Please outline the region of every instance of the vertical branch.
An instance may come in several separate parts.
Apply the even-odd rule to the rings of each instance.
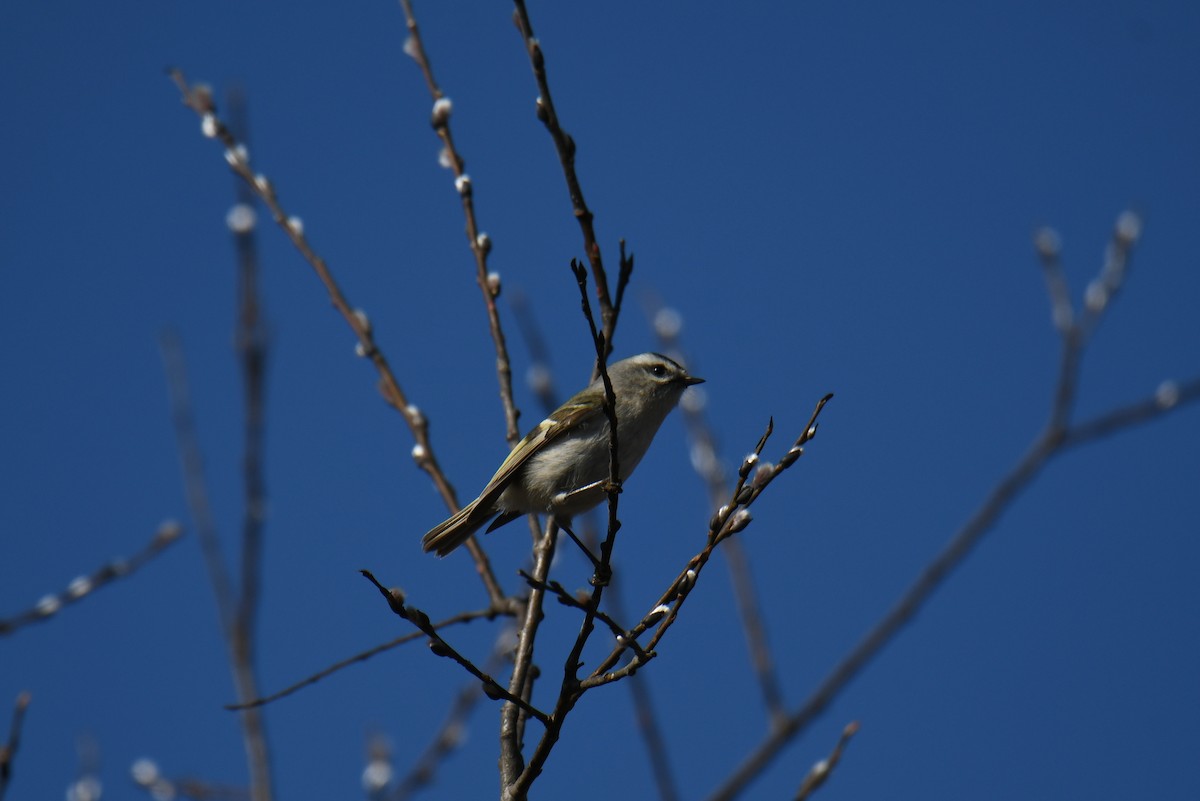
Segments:
[[[509,693],[520,698],[527,698],[533,679],[533,659],[535,638],[543,615],[544,590],[534,585],[524,607],[518,631],[513,670],[509,685]],[[500,779],[503,799],[523,798],[523,793],[513,794],[513,788],[528,769],[524,761],[522,735],[522,710],[511,701],[505,703],[501,712],[500,743]],[[534,548],[534,562],[532,574],[543,586],[547,580],[557,541],[558,527],[552,517],[547,524],[546,532]],[[552,724],[547,722],[548,732]]]
[[[609,426],[609,475],[605,489],[608,499],[609,522],[606,536],[602,542],[600,558],[591,581],[593,589],[584,609],[584,618],[574,644],[564,662],[563,677],[555,707],[544,733],[527,765],[522,763],[518,776],[502,769],[504,788],[502,798],[506,801],[525,798],[531,785],[540,774],[549,755],[560,734],[565,719],[584,691],[578,675],[583,648],[594,630],[604,590],[611,578],[611,554],[620,522],[617,517],[620,490],[618,434],[615,395],[606,364],[608,352],[603,335],[598,329],[590,306],[586,287],[587,271],[583,265],[573,259],[571,264],[580,292],[582,310],[590,329],[597,357],[596,368],[604,387],[603,409]],[[546,575],[535,572],[531,584],[531,600],[536,595],[540,606]],[[519,764],[510,760],[509,768]],[[502,755],[502,767],[506,759]]]
[[[755,582],[745,549],[739,538],[728,538],[723,551],[730,572],[731,582],[751,661],[772,726],[781,725],[786,717],[786,709],[767,634],[764,618],[755,589]],[[718,509],[729,494],[728,480],[719,457],[715,435],[705,415],[703,402],[682,404],[682,412],[691,443],[694,467],[706,486],[711,508]],[[683,320],[676,310],[659,306],[650,310],[654,328],[665,353],[679,355],[678,361],[689,363],[682,353],[679,336]]]
[[[658,793],[661,801],[678,801],[681,797],[672,771],[667,746],[667,739],[662,731],[648,683],[642,675],[631,675],[628,683],[633,702],[635,721],[645,746]],[[626,620],[626,614],[619,589],[620,581],[615,580],[604,598],[613,617],[618,620]]]
[[[160,336],[160,349],[166,375],[172,420],[180,456],[185,491],[212,589],[223,634],[228,642],[233,628],[236,605],[235,596],[220,549],[219,539],[209,500],[202,455],[200,451],[191,404],[186,368],[180,341],[174,332],[168,330]]]
[[[500,278],[498,273],[489,273],[487,261],[491,248],[491,239],[479,230],[473,199],[473,185],[465,169],[465,162],[455,145],[450,126],[452,106],[435,79],[429,59],[423,43],[410,0],[400,0],[409,34],[404,50],[417,62],[433,100],[432,126],[443,144],[443,154],[455,177],[455,186],[461,198],[465,220],[468,242],[476,263],[476,279],[482,295],[496,352],[499,388],[506,420],[506,438],[511,449],[518,443],[520,435],[518,424],[519,412],[515,405],[512,392],[512,370],[505,337],[500,322],[496,301],[500,291]]]
[[[184,104],[200,117],[202,134],[223,144],[226,163],[246,184],[268,210],[274,222],[280,227],[296,249],[312,268],[325,289],[333,306],[342,316],[358,339],[356,354],[371,361],[379,376],[379,390],[386,402],[402,415],[415,441],[412,456],[419,468],[425,471],[452,512],[459,509],[456,493],[437,460],[430,437],[428,420],[416,405],[410,403],[383,352],[375,341],[373,326],[364,310],[352,307],[324,259],[314,250],[305,233],[302,219],[286,212],[273,184],[266,176],[251,169],[249,152],[217,114],[210,88],[202,84],[191,85],[179,69],[170,69],[168,73],[181,95]],[[466,543],[492,605],[499,610],[506,607],[507,603],[486,554],[473,538]]]
[[[637,727],[643,741],[661,801],[676,801],[680,797],[671,768],[665,737],[658,719],[649,685],[634,675],[629,684]],[[531,365],[531,388],[539,399],[547,416],[557,408],[558,403],[550,376],[548,351],[532,311],[523,295],[514,293],[512,300],[514,314],[530,355]],[[612,616],[618,620],[626,619],[620,588],[620,582],[614,579],[605,595],[605,601]],[[626,256],[623,240],[621,246],[621,262],[615,306],[619,311],[632,266],[632,255]],[[583,535],[585,543],[594,548],[596,538],[593,525],[587,524],[589,531]]]
[[[514,20],[522,36],[538,88],[537,115],[551,136],[562,167],[574,215],[581,229],[585,253],[594,279],[601,320],[605,358],[610,354],[617,320],[617,307],[613,302],[594,226],[594,217],[585,200],[575,167],[576,145],[574,139],[563,129],[552,97],[545,66],[545,57],[539,41],[535,36],[524,0],[515,0]]]
[[[262,317],[258,291],[258,262],[254,223],[254,193],[239,179],[235,184],[236,203],[228,218],[237,256],[237,325],[235,340],[241,366],[245,417],[243,462],[244,502],[242,533],[241,588],[230,638],[230,654],[239,702],[249,702],[259,697],[255,651],[257,614],[261,587],[261,561],[266,503],[263,470],[263,445],[265,430],[265,374],[267,358],[266,326]],[[240,711],[240,716],[250,775],[252,801],[268,801],[273,796],[269,754],[262,708],[252,707]],[[242,142],[248,141],[245,102],[240,92],[233,92],[230,105],[234,129]]]

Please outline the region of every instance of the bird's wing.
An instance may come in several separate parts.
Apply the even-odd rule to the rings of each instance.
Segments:
[[[585,398],[581,392],[559,407],[552,415],[541,422],[514,448],[482,491],[476,503],[482,508],[492,508],[518,472],[528,460],[541,451],[544,447],[578,426],[585,424],[589,418],[600,417],[603,411]]]

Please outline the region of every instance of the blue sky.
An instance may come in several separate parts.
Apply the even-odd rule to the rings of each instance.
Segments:
[[[725,458],[735,464],[774,416],[777,459],[825,392],[837,393],[806,456],[765,493],[744,536],[789,706],[794,707],[894,600],[1026,448],[1047,417],[1059,348],[1030,235],[1041,224],[1057,229],[1074,298],[1097,273],[1117,214],[1134,207],[1146,221],[1127,282],[1086,354],[1078,410],[1086,418],[1200,373],[1198,222],[1200,218],[1200,7],[1184,2],[814,4],[623,3],[531,6],[561,116],[578,143],[578,170],[610,265],[624,237],[638,261],[615,351],[625,356],[657,345],[643,309],[653,296],[674,307]],[[157,341],[168,326],[182,338],[216,515],[232,556],[240,514],[240,393],[233,351],[234,253],[225,221],[234,180],[163,72],[171,64],[223,91],[238,84],[249,97],[252,156],[356,303],[366,309],[405,389],[430,419],[437,455],[463,498],[478,490],[505,453],[492,350],[450,174],[438,165],[427,90],[403,49],[404,20],[396,4],[72,4],[0,7],[1,137],[8,155],[0,204],[0,352],[6,378],[0,409],[0,616],[13,615],[115,556],[135,553],[165,517],[185,520],[188,537],[138,574],[0,642],[0,720],[20,689],[33,693],[9,798],[58,797],[78,774],[81,736],[98,744],[107,798],[136,797],[128,765],[149,755],[169,774],[234,784],[246,781],[227,662],[181,485]],[[1200,409],[1189,409],[1058,457],[896,641],[748,791],[748,799],[788,795],[851,719],[862,725],[823,798],[1198,797],[1200,560]],[[355,571],[367,566],[436,617],[484,602],[467,559],[425,557],[417,543],[445,510],[409,456],[412,442],[311,272],[276,228],[261,229],[263,293],[271,330],[267,478],[270,501],[260,647],[262,686],[270,690],[405,631]],[[587,378],[590,346],[567,263],[582,251],[551,142],[534,116],[535,86],[505,3],[421,3],[416,10],[439,81],[454,103],[453,125],[504,287],[500,305],[519,379],[530,364],[506,300],[523,291],[549,341],[557,385],[568,392]],[[354,796],[371,731],[389,736],[402,772],[425,746],[465,677],[417,644],[329,679],[267,712],[280,798]],[[716,560],[647,671],[683,798],[703,798],[761,740],[766,728],[721,559]],[[710,512],[679,419],[671,418],[625,491],[616,564],[629,608],[642,609],[701,545]],[[538,786],[538,797],[655,797],[625,687],[585,696]],[[498,707],[483,706],[429,797],[485,797],[494,792]],[[528,540],[513,526],[486,541],[507,587],[514,588]],[[550,607],[542,670],[555,673],[576,613]],[[498,629],[475,623],[453,641],[482,659]],[[567,556],[554,574],[570,588],[586,581],[586,566]],[[518,380],[524,427],[541,418],[531,391]]]

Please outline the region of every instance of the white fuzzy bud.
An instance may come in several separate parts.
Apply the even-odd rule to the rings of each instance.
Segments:
[[[1181,393],[1178,384],[1172,380],[1164,380],[1157,388],[1155,394],[1155,400],[1158,406],[1163,409],[1170,409],[1179,402]]]
[[[1142,227],[1142,222],[1140,217],[1137,213],[1127,209],[1118,216],[1115,226],[1115,237],[1124,244],[1128,246],[1134,243],[1140,238]]]
[[[1109,297],[1108,289],[1103,282],[1098,279],[1091,282],[1086,288],[1084,298],[1085,304],[1089,311],[1094,313],[1103,310],[1107,304]]]
[[[1061,251],[1061,237],[1055,229],[1048,227],[1042,227],[1035,232],[1034,241],[1035,248],[1040,256],[1044,258],[1055,259],[1058,257]]]
[[[419,465],[427,459],[428,453],[424,445],[417,443],[412,447],[412,457]]]
[[[413,425],[418,427],[423,425],[425,423],[425,419],[423,413],[417,405],[413,404],[408,404],[405,409],[405,413]]]
[[[86,576],[78,576],[69,583],[67,590],[67,595],[74,599],[80,598],[90,592],[94,587],[92,580]]]
[[[133,763],[130,770],[132,777],[136,784],[143,787],[147,787],[158,781],[160,777],[160,772],[157,763],[148,758],[140,758]]]
[[[53,595],[44,595],[37,603],[35,607],[37,613],[44,617],[51,616],[61,609],[62,604],[59,598]]]
[[[304,225],[301,218],[295,215],[288,217],[286,223],[289,230],[297,236],[302,236],[304,232]]]
[[[264,175],[260,173],[255,175],[254,182],[257,189],[264,195],[270,196],[273,192],[273,188],[268,178]]]
[[[362,308],[357,308],[352,311],[353,315],[365,332],[369,334],[372,332],[372,326],[369,318],[366,312]]]
[[[717,461],[716,456],[711,445],[705,441],[697,441],[691,446],[689,454],[691,463],[694,470],[699,474],[707,476],[715,469]]]
[[[254,207],[243,203],[238,203],[231,207],[226,216],[226,226],[235,234],[243,235],[249,233],[256,227],[257,217]]]
[[[203,135],[208,138],[214,138],[218,135],[219,124],[214,114],[210,113],[206,113],[202,115],[201,123],[201,127]]]
[[[697,413],[703,410],[707,404],[707,393],[702,387],[696,386],[690,386],[685,389],[679,403],[683,409],[690,413]]]
[[[492,271],[487,276],[487,287],[493,298],[498,297],[501,291],[501,278],[498,272]]]
[[[388,761],[380,759],[373,759],[366,766],[362,775],[362,785],[364,790],[371,795],[379,793],[392,781],[394,773],[392,766]]]
[[[360,358],[366,358],[368,355],[368,351],[365,345],[360,341],[355,343],[354,351],[356,356]]]
[[[439,151],[438,158],[438,162],[440,166],[446,169],[451,169],[453,165],[449,151],[445,146]]]
[[[758,466],[751,481],[751,486],[758,486],[770,478],[774,470],[774,465],[769,461],[763,461]]]
[[[225,149],[225,159],[231,166],[246,165],[249,160],[248,151],[244,144],[239,143],[233,147]]]
[[[736,533],[741,531],[747,527],[752,520],[752,516],[748,509],[743,508],[738,510],[733,516],[729,524],[729,533]]]
[[[416,59],[418,54],[417,41],[415,37],[410,34],[406,39],[403,48],[403,52],[410,57]]]
[[[663,307],[655,314],[653,323],[656,335],[664,339],[675,339],[681,331],[683,322],[682,315],[675,309],[668,307]]]
[[[480,232],[476,238],[476,247],[485,254],[489,253],[492,247],[492,242],[488,234],[484,232]]]
[[[465,173],[455,178],[455,187],[461,196],[469,193],[471,189],[471,178]]]
[[[102,795],[102,784],[97,776],[89,774],[81,777],[68,786],[66,796],[68,801],[99,801]]]
[[[432,123],[434,127],[444,127],[448,121],[453,108],[452,103],[449,98],[444,97],[440,97],[433,103],[432,118]]]
[[[646,617],[646,621],[651,624],[656,623],[666,615],[670,613],[671,609],[667,604],[658,604]]]

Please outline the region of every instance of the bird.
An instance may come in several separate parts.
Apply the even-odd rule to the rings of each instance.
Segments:
[[[606,497],[606,482],[610,475],[610,428],[603,406],[605,392],[602,377],[598,377],[542,421],[516,445],[475,499],[423,536],[422,550],[446,557],[491,519],[488,533],[530,512],[550,514],[561,527],[569,527],[571,518],[596,506]],[[606,367],[614,391],[620,482],[627,479],[646,453],[658,429],[688,387],[704,382],[671,358],[651,351],[626,358]]]

